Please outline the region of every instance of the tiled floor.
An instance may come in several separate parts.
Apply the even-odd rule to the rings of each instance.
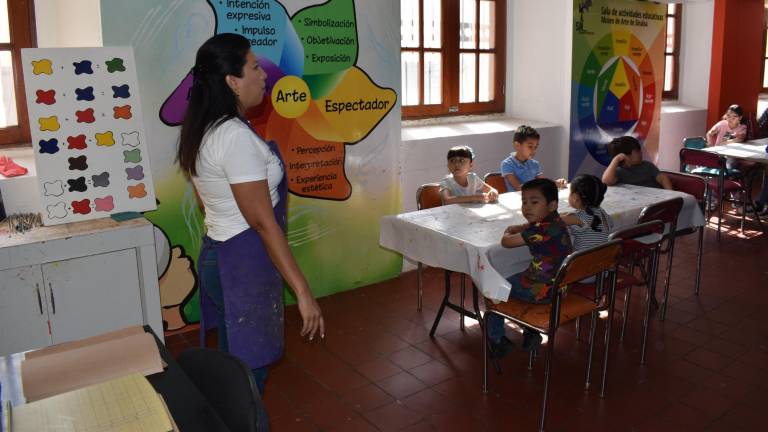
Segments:
[[[426,273],[424,310],[416,312],[415,273],[408,273],[399,278],[320,299],[327,325],[326,341],[312,344],[298,337],[299,316],[295,307],[287,308],[286,357],[271,370],[265,397],[273,431],[424,431],[535,430],[539,413],[543,379],[543,358],[539,358],[532,372],[527,371],[527,356],[518,350],[503,361],[503,375],[491,374],[489,395],[481,392],[482,354],[479,328],[469,320],[466,331],[460,331],[456,313],[447,311],[433,340],[427,335],[442,293],[442,271],[430,268]],[[623,343],[612,340],[607,398],[599,398],[597,389],[583,391],[586,344],[575,340],[573,325],[567,325],[558,333],[549,407],[548,431],[765,431],[768,425],[768,321],[764,312],[768,306],[768,239],[748,223],[746,236],[726,232],[718,244],[712,229],[706,231],[701,296],[693,296],[696,235],[679,239],[673,267],[670,306],[665,323],[652,318],[647,366],[638,365],[642,289],[634,290],[627,336]],[[195,332],[168,337],[168,347],[175,353],[197,342]],[[600,360],[596,360],[593,381],[599,383]]]

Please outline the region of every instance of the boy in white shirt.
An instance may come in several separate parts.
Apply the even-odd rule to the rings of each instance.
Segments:
[[[495,202],[498,197],[498,191],[484,182],[478,175],[471,171],[473,164],[473,150],[468,146],[459,146],[449,149],[447,156],[447,166],[450,173],[440,183],[440,192],[443,204],[466,203],[482,203]]]

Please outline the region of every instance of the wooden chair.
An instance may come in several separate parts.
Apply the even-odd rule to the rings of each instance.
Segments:
[[[701,176],[662,170],[662,172],[669,178],[674,190],[684,192],[693,196],[696,200],[699,207],[703,214],[706,214],[706,210],[708,189],[708,182]],[[677,231],[676,236],[698,233],[698,241],[694,295],[700,295],[701,266],[703,249],[703,238],[705,225],[700,227],[693,227]]]
[[[575,294],[566,295],[567,286],[593,275],[600,275],[598,281],[601,286],[606,273],[610,274],[610,281],[607,294],[609,301],[609,318],[612,314],[615,297],[616,268],[621,250],[621,241],[615,240],[593,248],[573,253],[566,258],[558,270],[552,289],[552,304],[532,304],[514,299],[496,304],[490,304],[486,311],[485,323],[489,314],[496,314],[521,326],[539,333],[548,337],[543,396],[539,427],[540,431],[544,431],[549,393],[549,383],[557,329],[563,324],[585,315],[596,314],[599,306],[595,300]],[[606,326],[606,340],[603,363],[601,397],[605,395],[611,324],[610,318]],[[589,388],[595,331],[591,331],[585,388]],[[483,391],[487,393],[489,345],[484,345]],[[487,340],[486,324],[484,328],[484,340]]]
[[[493,172],[485,174],[483,179],[485,183],[486,183],[497,190],[499,194],[508,192],[505,180],[504,179],[500,172]]]

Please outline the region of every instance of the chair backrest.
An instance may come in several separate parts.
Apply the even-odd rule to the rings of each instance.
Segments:
[[[664,224],[661,220],[655,220],[631,226],[614,232],[609,235],[609,240],[613,240],[618,239],[623,241],[623,246],[622,253],[626,256],[630,255],[636,251],[645,250],[651,250],[659,247],[663,238]]]
[[[707,141],[705,137],[701,136],[697,136],[695,137],[688,137],[683,139],[683,148],[699,149],[704,149],[707,145]]]
[[[699,150],[687,148],[682,148],[679,153],[681,166],[698,166],[710,168],[715,168],[725,170],[725,158],[715,153]]]
[[[674,234],[676,230],[677,219],[683,205],[683,198],[679,197],[675,198],[647,206],[642,210],[638,219],[638,224],[642,224],[650,221],[659,220],[665,224],[669,224],[670,229],[669,233]]]
[[[703,211],[705,204],[705,198],[707,193],[708,183],[703,177],[695,175],[662,170],[661,172],[668,177],[672,185],[673,190],[687,193],[693,196]]]
[[[502,175],[500,172],[492,172],[485,174],[483,179],[485,183],[486,183],[498,191],[499,194],[508,192],[506,184]]]
[[[239,359],[230,354],[220,351],[202,348],[191,348],[181,353],[177,360],[182,369],[214,409],[230,431],[235,432],[260,432],[269,430],[269,424],[265,409],[251,371],[249,367]]]
[[[443,205],[440,193],[440,185],[437,183],[431,183],[422,185],[418,188],[416,196],[417,202],[417,209],[419,210],[432,208],[441,206]]]
[[[559,269],[555,281],[555,287],[560,288],[597,274],[610,270],[616,267],[621,250],[621,240],[613,240],[592,248],[586,249],[572,253],[564,260]]]

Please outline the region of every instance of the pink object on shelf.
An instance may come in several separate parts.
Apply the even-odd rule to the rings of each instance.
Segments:
[[[10,157],[4,156],[0,156],[0,173],[6,177],[12,177],[24,175],[28,172],[28,169],[17,164]]]

